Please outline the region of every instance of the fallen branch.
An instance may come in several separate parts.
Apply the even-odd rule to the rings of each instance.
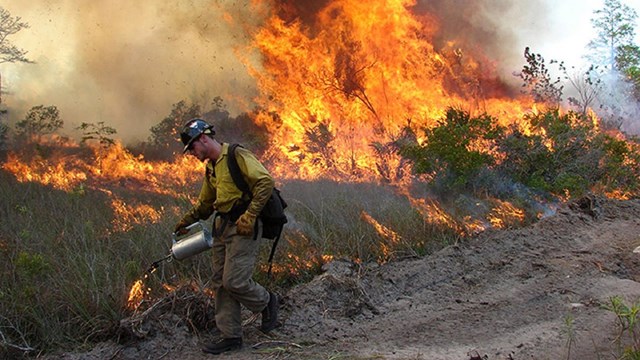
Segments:
[[[2,319],[8,323],[10,328],[18,334],[22,341],[26,345],[22,346],[18,345],[9,342],[7,338],[0,329],[0,337],[2,341],[0,344],[3,346],[9,347],[15,349],[26,352],[30,352],[36,349],[28,345],[26,340],[24,336],[6,317],[2,316]]]

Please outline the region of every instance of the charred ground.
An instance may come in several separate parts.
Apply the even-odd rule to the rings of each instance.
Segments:
[[[562,207],[553,215],[525,228],[485,232],[473,239],[446,248],[429,256],[392,262],[381,265],[358,265],[345,261],[335,261],[327,265],[322,275],[283,294],[282,318],[284,326],[268,335],[261,334],[249,313],[245,318],[245,345],[242,351],[224,355],[225,359],[287,358],[318,359],[341,358],[370,359],[578,359],[615,358],[620,351],[615,340],[621,332],[614,313],[603,308],[613,296],[622,296],[628,303],[640,299],[640,255],[632,252],[640,243],[640,200],[617,201],[596,197],[586,197]],[[192,360],[212,357],[200,352],[200,345],[212,337],[209,297],[177,290],[142,313],[122,320],[119,339],[102,343],[86,352],[51,355],[45,359],[143,359],[178,358]]]

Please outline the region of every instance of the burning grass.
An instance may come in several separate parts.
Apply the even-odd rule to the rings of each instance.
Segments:
[[[114,229],[112,223],[118,216],[111,207],[110,197],[119,196],[117,192],[109,194],[103,191],[88,188],[82,192],[56,190],[50,185],[43,185],[36,182],[18,182],[12,174],[0,170],[0,190],[3,200],[0,209],[0,231],[3,241],[0,253],[5,260],[0,267],[0,306],[3,310],[0,319],[0,328],[2,332],[2,349],[16,347],[42,350],[68,346],[109,336],[114,326],[126,313],[125,303],[129,285],[142,273],[146,259],[167,252],[168,244],[167,229],[154,228],[152,222],[123,232]],[[171,204],[171,200],[164,198],[163,202]],[[165,221],[167,216],[176,216],[163,214]]]
[[[150,299],[138,304],[132,314],[119,322],[118,332],[120,341],[126,341],[132,338],[144,338],[152,335],[156,331],[160,331],[165,327],[187,326],[190,332],[196,333],[212,331],[215,327],[214,298],[195,284],[191,283],[170,290],[163,296],[156,299]]]
[[[3,194],[0,251],[7,260],[0,268],[0,304],[3,310],[2,324],[3,348],[16,347],[43,350],[65,348],[115,335],[121,319],[129,319],[130,334],[142,333],[147,320],[138,317],[146,311],[161,313],[171,303],[183,300],[194,287],[183,285],[195,282],[203,295],[211,275],[210,258],[205,255],[179,262],[166,263],[147,277],[141,278],[152,261],[164,257],[169,251],[171,227],[190,203],[186,198],[173,198],[165,193],[132,191],[127,180],[96,185],[90,181],[80,192],[75,189],[56,189],[54,184],[21,178],[0,170],[0,188]],[[451,241],[446,238],[458,236],[446,229],[428,225],[403,196],[396,194],[392,188],[369,183],[352,184],[330,181],[288,181],[281,186],[290,204],[290,220],[275,259],[274,285],[285,288],[310,279],[321,271],[321,267],[335,257],[346,257],[358,262],[382,261],[405,256],[414,256]],[[271,244],[265,241],[258,277],[265,281],[265,260]],[[188,191],[195,192],[200,180],[198,175]],[[138,212],[136,204],[145,204],[146,212]],[[203,327],[191,319],[194,329]]]

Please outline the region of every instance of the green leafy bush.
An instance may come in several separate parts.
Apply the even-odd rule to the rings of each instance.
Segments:
[[[505,129],[498,125],[496,119],[485,113],[473,118],[468,112],[458,109],[448,108],[445,118],[438,121],[438,125],[432,128],[424,130],[427,139],[425,144],[412,143],[401,147],[401,154],[414,161],[414,171],[418,173],[429,173],[442,183],[445,189],[463,189],[469,186],[472,179],[482,168],[491,166],[495,164],[495,159],[491,153],[495,146],[495,140],[499,138]]]
[[[535,189],[558,195],[580,196],[597,188],[610,190],[622,188],[626,191],[637,191],[638,181],[638,153],[625,140],[618,140],[597,130],[592,119],[586,115],[574,112],[561,113],[558,109],[549,109],[543,112],[527,115],[524,119],[531,124],[532,134],[524,134],[514,128],[498,141],[498,145],[505,158],[497,169],[519,182]]]

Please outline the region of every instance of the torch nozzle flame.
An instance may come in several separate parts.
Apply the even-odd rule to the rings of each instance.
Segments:
[[[170,254],[166,256],[165,257],[158,260],[154,261],[146,272],[146,274],[151,274],[156,271],[160,264],[164,261],[166,261],[170,259],[172,255]]]

